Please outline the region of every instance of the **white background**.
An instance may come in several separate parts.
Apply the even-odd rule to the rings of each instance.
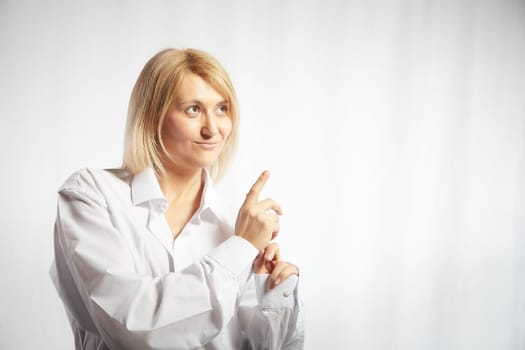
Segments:
[[[47,274],[52,258],[52,233],[57,189],[70,173],[82,167],[114,167],[120,164],[128,96],[142,66],[158,50],[169,47],[196,47],[214,54],[231,74],[241,102],[241,144],[234,163],[219,189],[237,204],[262,169],[270,169],[272,175],[264,194],[280,201],[284,210],[280,240],[285,257],[301,266],[301,291],[306,307],[306,349],[525,349],[525,1],[408,1],[20,1],[0,0],[0,214],[1,222],[0,245],[0,349],[72,349],[72,340],[64,312]]]

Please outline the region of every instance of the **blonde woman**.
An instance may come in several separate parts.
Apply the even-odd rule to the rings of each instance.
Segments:
[[[239,120],[236,95],[228,74],[214,58],[202,51],[169,49],[159,52],[144,67],[132,92],[126,129],[124,159],[122,168],[109,170],[83,169],[73,174],[59,190],[57,217],[55,225],[55,258],[51,274],[71,324],[77,349],[303,349],[303,337],[301,307],[297,295],[298,267],[281,260],[279,248],[272,240],[278,233],[281,207],[272,199],[260,200],[259,195],[270,174],[264,171],[251,188],[236,218],[227,217],[213,187],[213,181],[223,174],[236,143]]]

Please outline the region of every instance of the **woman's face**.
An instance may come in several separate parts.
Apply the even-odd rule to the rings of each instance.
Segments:
[[[180,169],[201,169],[209,166],[217,160],[232,129],[232,123],[229,111],[229,105],[225,98],[221,95],[199,76],[194,74],[189,74],[183,79],[176,92],[174,100],[167,113],[163,123],[162,135],[167,151],[174,161],[173,166]]]

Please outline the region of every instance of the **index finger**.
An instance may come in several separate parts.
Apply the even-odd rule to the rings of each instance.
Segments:
[[[262,190],[269,177],[269,172],[266,170],[262,172],[262,173],[254,184],[250,189],[246,196],[246,201],[257,201],[260,193]]]
[[[280,249],[277,243],[273,242],[274,243],[271,243],[265,248],[264,253],[264,258],[268,261],[274,261],[276,262],[280,260]]]

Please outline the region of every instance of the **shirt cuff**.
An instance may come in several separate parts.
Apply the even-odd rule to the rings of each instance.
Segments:
[[[215,248],[209,255],[213,259],[230,271],[237,277],[239,277],[245,273],[247,268],[251,270],[253,262],[259,252],[250,242],[238,236],[232,236]]]
[[[258,302],[260,307],[263,309],[269,309],[288,308],[293,309],[295,304],[295,300],[297,296],[298,275],[291,275],[285,280],[273,288],[269,290],[267,286],[270,275],[268,274],[255,274],[255,284]]]

